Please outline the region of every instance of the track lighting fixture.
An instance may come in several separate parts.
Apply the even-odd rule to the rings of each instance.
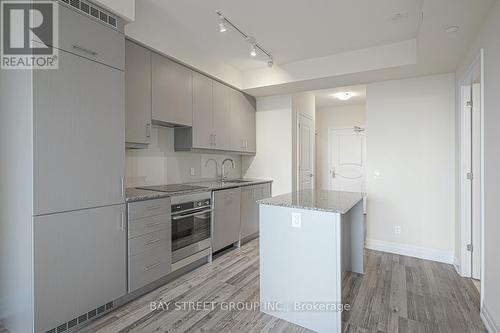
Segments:
[[[256,49],[254,45],[253,46],[252,44],[251,49],[250,55],[254,57],[257,55]]]
[[[274,65],[274,61],[273,56],[260,45],[253,36],[250,36],[244,32],[237,26],[226,17],[221,11],[217,10],[216,13],[219,18],[218,26],[219,24],[219,32],[223,32],[227,31],[228,26],[233,28],[237,32],[251,45],[250,54],[253,58],[257,56],[258,49],[260,52],[268,57],[267,63],[268,67],[272,67]]]
[[[219,14],[219,24],[218,22],[219,28],[219,30],[222,34],[222,32],[226,32],[227,31],[225,18],[224,17],[222,14]]]
[[[272,56],[271,55],[268,59],[267,63],[268,67],[272,67],[274,65],[274,61]]]

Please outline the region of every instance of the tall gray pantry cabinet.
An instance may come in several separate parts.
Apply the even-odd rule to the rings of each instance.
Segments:
[[[124,93],[124,45],[123,23],[111,14],[93,5],[91,7],[100,12],[96,17],[79,5],[70,6],[60,2],[53,2],[59,6],[59,69],[32,70],[31,73],[2,73],[1,86],[16,85],[26,91],[31,102],[17,106],[13,96],[2,93],[3,122],[32,121],[31,126],[19,126],[25,129],[31,128],[31,147],[21,147],[32,153],[18,162],[30,167],[8,170],[14,177],[22,177],[19,173],[26,172],[25,178],[31,180],[30,193],[24,193],[23,200],[30,201],[25,207],[31,207],[31,221],[23,220],[19,214],[18,221],[7,221],[6,230],[14,237],[29,242],[16,245],[9,249],[16,256],[16,246],[26,253],[26,259],[33,264],[21,267],[19,263],[2,263],[0,269],[2,288],[15,288],[1,296],[6,326],[15,332],[57,332],[72,328],[112,308],[114,300],[126,294],[126,242],[124,194],[124,154],[125,150]],[[7,211],[2,217],[15,217],[16,213]],[[15,154],[2,145],[2,153]],[[10,241],[2,234],[0,241]],[[31,115],[21,119],[23,112]],[[16,282],[16,275],[24,277]],[[11,269],[17,272],[3,272]]]

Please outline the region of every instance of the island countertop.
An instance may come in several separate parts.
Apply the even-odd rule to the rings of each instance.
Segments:
[[[360,201],[363,200],[364,193],[356,192],[335,191],[314,189],[312,190],[303,190],[289,193],[261,200],[258,202],[259,204],[285,207],[301,209],[325,211],[330,212],[344,214],[346,213]]]

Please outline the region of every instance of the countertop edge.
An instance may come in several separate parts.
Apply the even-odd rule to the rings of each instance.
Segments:
[[[171,197],[181,195],[196,193],[206,192],[210,191],[210,192],[227,189],[235,188],[239,188],[249,186],[269,183],[273,183],[273,180],[253,180],[243,183],[238,183],[226,184],[216,187],[208,187],[205,189],[198,189],[167,193],[163,192],[158,192],[146,190],[137,189],[134,187],[127,188],[126,191],[132,191],[130,190],[141,191],[145,193],[142,195],[133,195],[125,198],[125,203],[129,203],[157,199]],[[182,183],[187,185],[194,184],[205,183],[209,183],[213,181],[208,181],[204,182],[202,181],[200,182]],[[214,180],[213,183],[217,183]]]

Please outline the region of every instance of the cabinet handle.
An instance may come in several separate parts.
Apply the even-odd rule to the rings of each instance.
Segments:
[[[216,147],[217,143],[216,138],[216,134],[214,134],[214,144]]]
[[[160,209],[164,207],[162,206],[152,206],[148,207],[144,210],[149,211],[155,211]]]
[[[120,222],[120,229],[121,231],[125,231],[125,216],[124,211],[121,211]]]
[[[214,134],[210,134],[210,144],[212,145],[216,144],[214,142]]]
[[[147,242],[144,244],[147,246],[160,242],[162,240],[159,238],[155,239],[154,239]]]
[[[121,190],[120,188],[121,194],[122,199],[124,196],[124,177],[122,177],[120,182]]]
[[[149,223],[144,226],[147,228],[151,228],[156,226],[161,225],[161,222],[158,222],[154,223]]]
[[[149,138],[150,138],[151,134],[151,125],[152,124],[148,123],[146,125],[146,137]]]
[[[157,267],[161,265],[161,262],[157,262],[159,263],[156,263],[152,265],[144,267],[144,270],[147,271],[148,271]]]
[[[78,51],[89,54],[93,56],[97,56],[99,54],[96,52],[91,50],[75,44],[72,45],[73,49],[74,49]]]

